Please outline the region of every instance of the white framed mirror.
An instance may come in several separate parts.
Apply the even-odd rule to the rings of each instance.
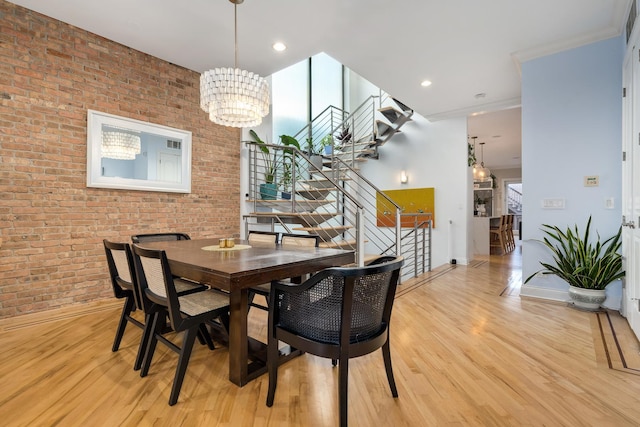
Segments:
[[[192,136],[191,132],[105,113],[88,109],[87,118],[87,187],[186,193],[191,193],[191,156]]]

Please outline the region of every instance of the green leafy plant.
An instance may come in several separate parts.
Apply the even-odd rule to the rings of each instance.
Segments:
[[[469,167],[473,166],[476,162],[475,148],[474,147],[471,143],[468,143],[468,165]]]
[[[288,147],[281,150],[282,156],[281,158],[282,174],[281,184],[284,191],[288,191],[292,182],[292,172],[296,165],[296,151],[290,147],[294,147],[298,150],[300,150],[300,145],[296,138],[288,135],[280,135],[280,140],[283,146]]]
[[[621,226],[615,235],[601,242],[598,233],[594,243],[590,242],[590,235],[591,217],[589,217],[584,234],[581,236],[577,225],[568,228],[564,232],[556,226],[543,224],[542,229],[546,236],[543,240],[536,240],[542,243],[552,251],[555,264],[540,262],[544,269],[538,271],[527,278],[524,283],[528,282],[538,273],[555,275],[566,281],[571,286],[587,289],[603,289],[612,282],[623,277],[625,273],[622,268],[622,257],[619,251],[621,247]]]
[[[264,172],[263,174],[265,183],[270,184],[275,183],[275,177],[277,166],[277,159],[275,151],[272,156],[269,148],[266,142],[261,139],[254,130],[250,130],[249,133],[253,140],[253,141],[257,143],[263,159],[264,165]]]
[[[324,152],[326,147],[333,147],[334,143],[332,134],[328,134],[321,139],[320,144],[320,148],[321,154]]]

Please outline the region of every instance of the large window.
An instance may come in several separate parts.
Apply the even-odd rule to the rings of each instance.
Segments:
[[[331,105],[343,109],[343,78],[342,65],[326,54],[322,53],[273,74],[272,81],[273,142],[282,134],[295,135],[314,117]]]

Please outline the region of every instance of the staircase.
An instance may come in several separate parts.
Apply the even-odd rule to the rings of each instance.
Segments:
[[[410,264],[415,275],[428,269],[426,251],[430,249],[430,222],[427,237],[423,223],[413,229],[400,229],[402,209],[359,173],[359,164],[379,157],[378,148],[390,140],[411,117],[413,111],[398,101],[385,97],[387,105],[380,101],[383,96],[371,96],[350,114],[333,106],[326,109],[294,136],[299,146],[292,145],[246,142],[249,150],[250,191],[248,201],[252,204],[251,212],[244,216],[246,232],[257,229],[281,230],[290,233],[307,233],[320,235],[321,247],[353,249],[359,266],[366,264],[370,257],[399,252],[406,257],[404,272]],[[274,170],[274,179],[269,192],[264,191],[265,177]]]

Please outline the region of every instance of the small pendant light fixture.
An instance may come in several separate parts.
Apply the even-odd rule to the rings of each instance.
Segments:
[[[476,168],[477,172],[477,179],[480,180],[485,180],[490,178],[491,173],[490,169],[484,166],[483,147],[485,143],[481,141],[480,145],[481,149],[481,163],[479,168]]]
[[[262,118],[268,114],[270,97],[268,84],[265,79],[254,73],[238,69],[237,12],[237,5],[243,3],[244,0],[229,0],[234,6],[234,12],[235,68],[217,68],[204,72],[200,79],[200,105],[203,110],[208,113],[211,121],[224,126],[237,127],[250,127],[257,126],[262,122]]]
[[[107,158],[119,160],[134,160],[137,155],[141,153],[141,138],[139,133],[131,130],[113,126],[107,127],[103,125],[101,133],[101,158]]]

